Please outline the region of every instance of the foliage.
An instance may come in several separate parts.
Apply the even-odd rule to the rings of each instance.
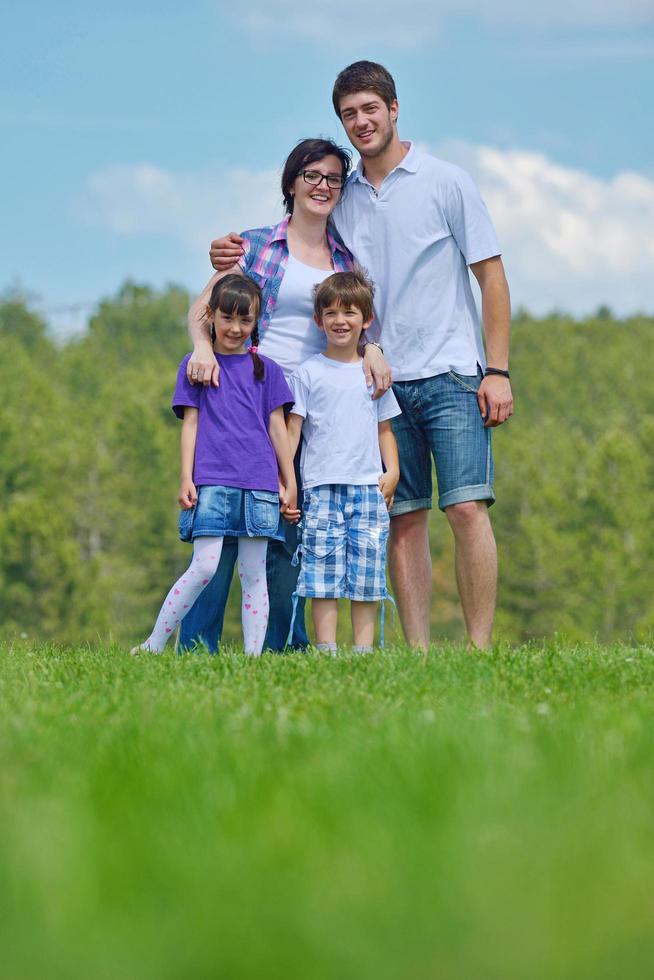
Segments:
[[[169,407],[177,364],[189,347],[184,324],[188,297],[176,287],[160,292],[127,282],[114,298],[103,300],[84,337],[59,347],[48,337],[45,325],[18,296],[0,302],[0,384],[4,395],[0,424],[0,619],[8,636],[23,633],[35,638],[75,641],[110,637],[131,644],[146,634],[163,595],[188,558],[188,548],[177,541],[175,523],[179,427]],[[651,585],[654,562],[654,416],[648,392],[654,365],[653,320],[641,316],[618,322],[605,308],[581,324],[559,313],[538,322],[521,310],[514,325],[512,368],[516,405],[515,418],[495,433],[497,504],[491,510],[499,545],[501,571],[497,624],[499,635],[517,641],[558,631],[574,639],[644,636],[654,628],[654,596]],[[433,634],[459,638],[464,632],[454,583],[451,534],[443,516],[435,509],[430,520],[434,566]],[[227,620],[226,638],[238,638],[237,596]]]

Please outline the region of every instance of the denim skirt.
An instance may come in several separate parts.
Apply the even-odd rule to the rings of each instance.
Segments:
[[[280,523],[279,493],[263,490],[250,490],[224,486],[205,486],[198,487],[198,497],[196,505],[188,510],[182,510],[179,515],[179,536],[182,541],[191,541],[198,537],[246,536],[251,537],[277,537]]]

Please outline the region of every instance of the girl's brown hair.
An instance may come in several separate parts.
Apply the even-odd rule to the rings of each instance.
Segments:
[[[207,304],[208,310],[213,316],[217,311],[229,316],[245,316],[252,312],[257,322],[250,336],[250,345],[249,350],[252,356],[254,376],[257,380],[263,380],[265,372],[264,363],[259,356],[256,349],[259,343],[258,323],[262,302],[262,293],[260,287],[251,279],[247,276],[238,274],[229,274],[216,282],[213,287]],[[215,342],[215,329],[212,325],[211,335],[212,343]]]

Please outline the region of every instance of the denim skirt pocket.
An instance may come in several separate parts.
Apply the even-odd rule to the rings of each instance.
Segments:
[[[262,490],[248,490],[245,495],[245,516],[248,535],[253,536],[269,537],[275,535],[278,529],[280,514],[278,493]]]
[[[191,507],[193,508],[181,510],[178,517],[178,528],[180,540],[184,542],[190,542],[192,539],[193,524],[195,513],[195,506]]]

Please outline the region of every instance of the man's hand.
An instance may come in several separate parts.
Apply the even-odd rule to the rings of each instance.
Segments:
[[[485,427],[496,427],[505,422],[513,413],[513,397],[509,380],[500,375],[489,375],[483,379],[478,390],[477,399]]]
[[[368,343],[364,348],[363,361],[363,368],[365,375],[367,387],[371,387],[374,384],[373,400],[379,399],[391,386],[392,382],[392,376],[391,369],[382,352],[373,344]]]
[[[209,254],[212,266],[219,272],[225,272],[234,267],[245,252],[242,246],[244,239],[235,232],[231,232],[226,236],[212,241]]]
[[[187,364],[187,378],[191,384],[202,384],[205,386],[212,384],[217,388],[219,385],[219,366],[212,347],[210,343],[203,343],[195,345],[192,355]]]
[[[178,501],[182,509],[190,509],[197,503],[197,492],[194,482],[189,478],[182,478],[180,484],[180,489],[178,497]]]
[[[399,470],[395,469],[389,469],[380,476],[379,481],[379,487],[385,501],[388,511],[392,507],[394,499],[394,494],[399,478]]]

